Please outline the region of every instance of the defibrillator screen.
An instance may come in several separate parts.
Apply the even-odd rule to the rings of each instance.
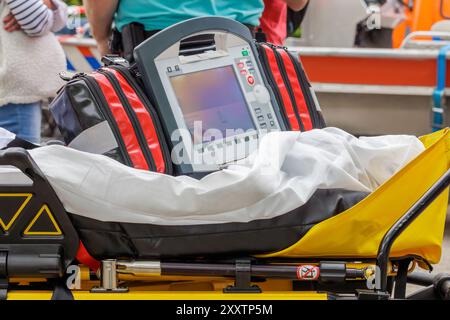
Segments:
[[[244,95],[240,86],[234,70],[232,66],[226,66],[212,69],[189,73],[171,77],[170,80],[180,107],[184,117],[185,122],[196,144],[212,140],[210,135],[214,133],[220,132],[223,138],[241,133],[252,129],[256,129],[247,105]],[[217,133],[213,136],[217,139]]]

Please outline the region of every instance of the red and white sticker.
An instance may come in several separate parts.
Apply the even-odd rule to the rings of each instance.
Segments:
[[[297,267],[297,278],[301,280],[313,281],[318,279],[320,275],[320,270],[318,266],[310,265],[302,265]]]

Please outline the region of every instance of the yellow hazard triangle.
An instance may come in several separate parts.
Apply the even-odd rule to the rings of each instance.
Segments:
[[[24,235],[63,235],[60,228],[49,208],[47,205],[43,205],[36,215],[24,231]]]
[[[32,194],[28,193],[7,193],[3,194],[0,194],[0,226],[4,231],[8,231],[12,227],[14,223],[32,198]]]

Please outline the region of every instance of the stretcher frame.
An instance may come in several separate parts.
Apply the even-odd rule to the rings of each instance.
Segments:
[[[19,299],[229,299],[371,299],[406,299],[406,284],[411,283],[426,285],[425,289],[409,297],[413,299],[435,298],[449,299],[450,275],[438,275],[432,278],[410,274],[416,262],[427,263],[413,256],[395,257],[390,255],[394,242],[450,185],[450,170],[446,171],[385,234],[381,242],[375,259],[343,258],[324,259],[320,258],[232,257],[184,260],[139,261],[129,260],[103,260],[97,275],[82,265],[76,274],[81,286],[72,290],[66,289],[67,268],[72,265],[78,245],[78,237],[65,210],[44,175],[24,149],[13,148],[0,152],[0,166],[14,166],[32,180],[33,184],[24,186],[0,185],[0,194],[24,195],[30,193],[32,199],[17,212],[13,221],[0,236],[0,298]],[[32,229],[32,224],[36,219],[35,211],[45,205],[53,218],[53,230],[36,234],[22,231]]]

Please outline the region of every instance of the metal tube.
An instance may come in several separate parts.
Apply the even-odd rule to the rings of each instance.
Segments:
[[[105,285],[111,286],[112,285],[108,279],[109,270],[115,269],[118,275],[125,275],[138,278],[153,278],[159,276],[174,276],[197,277],[236,277],[236,264],[218,263],[219,264],[210,263],[187,263],[171,262],[149,261],[114,261],[113,265],[109,260],[105,260],[102,265],[102,272],[105,276]],[[320,275],[320,265],[313,266],[306,264],[293,265],[269,264],[252,264],[250,272],[252,277],[272,278],[309,281],[324,280]],[[360,279],[365,277],[365,269],[347,268],[342,264],[339,269],[345,273],[341,274],[343,278]],[[319,276],[316,277],[302,275],[301,269],[307,267],[307,271],[313,267]],[[104,269],[108,268],[105,274]]]
[[[161,265],[161,275],[170,276],[176,275],[191,276],[204,276],[234,277],[236,274],[236,266],[233,264],[213,264],[191,263],[184,263],[162,262]],[[308,265],[279,265],[281,264],[263,265],[257,264],[251,266],[251,276],[256,277],[273,278],[299,280],[311,280],[311,278],[299,276],[301,275],[300,269],[306,266],[311,267]],[[364,278],[364,270],[346,269],[344,264],[344,270],[349,278],[355,279],[356,278]],[[318,265],[316,267],[320,275],[320,269]],[[318,278],[312,277],[312,280],[318,280]]]
[[[174,275],[197,276],[225,276],[234,277],[236,273],[236,268],[234,264],[211,264],[189,263],[167,263],[163,262],[161,265],[162,275]],[[251,275],[257,277],[283,278],[284,279],[298,279],[297,271],[299,266],[291,265],[251,265]]]
[[[396,223],[395,223],[385,235],[378,249],[377,262],[377,266],[379,267],[380,277],[380,288],[376,288],[382,292],[386,292],[387,288],[388,264],[390,251],[394,242],[411,223],[439,196],[450,184],[450,169],[412,206]]]
[[[236,272],[236,268],[234,264],[212,264],[190,263],[163,263],[161,264],[162,268],[162,275],[175,275],[198,276],[226,276],[234,277]],[[257,277],[264,277],[292,279],[297,279],[297,272],[298,266],[290,265],[251,265],[251,275]]]
[[[422,286],[428,286],[433,285],[433,282],[434,276],[428,273],[420,272],[416,272],[409,275],[408,275],[407,279],[408,283],[417,285]]]
[[[106,289],[107,290],[113,290],[117,289],[116,265],[116,260],[112,259],[107,259],[109,260],[102,260],[101,269],[102,270],[101,275],[101,280],[102,288]]]
[[[231,264],[213,264],[191,263],[183,263],[161,262],[161,275],[175,275],[198,276],[235,276],[235,265]]]
[[[152,277],[161,275],[161,261],[117,261],[117,274],[127,274],[132,275],[138,277]]]

